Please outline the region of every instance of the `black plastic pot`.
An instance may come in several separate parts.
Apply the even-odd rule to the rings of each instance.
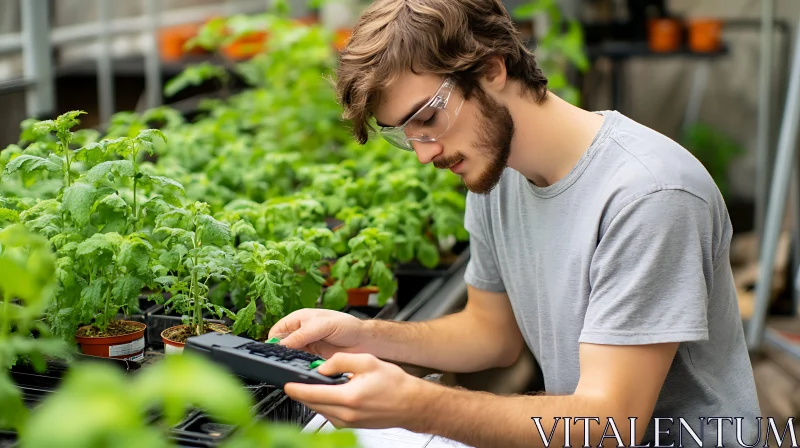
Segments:
[[[469,259],[470,254],[468,243],[461,242],[456,244],[453,252],[459,255],[454,262],[449,264],[442,264],[432,269],[426,268],[417,262],[398,264],[394,270],[398,283],[396,298],[400,310],[404,307],[432,280],[436,278],[448,277],[461,268]]]

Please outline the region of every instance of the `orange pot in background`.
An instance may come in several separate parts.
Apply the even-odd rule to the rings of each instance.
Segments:
[[[202,23],[195,23],[160,28],[159,33],[159,43],[161,58],[165,61],[173,62],[179,60],[186,54],[200,54],[205,53],[203,49],[197,48],[187,52],[183,46],[192,38],[196,36],[203,25]]]
[[[249,33],[236,39],[222,49],[223,53],[230,58],[236,60],[242,60],[251,58],[265,50],[264,49],[268,38],[268,33],[263,31],[259,31],[257,32]]]
[[[722,21],[717,19],[696,19],[688,22],[689,33],[689,46],[692,51],[697,52],[714,52],[719,50],[720,46],[722,25]]]
[[[348,303],[350,306],[365,307],[370,306],[377,307],[378,305],[377,299],[379,291],[378,287],[371,286],[366,287],[347,289],[348,299]]]
[[[651,19],[648,23],[648,42],[650,50],[654,52],[672,52],[678,50],[681,44],[681,36],[682,30],[681,23],[675,19],[661,18],[659,19]]]

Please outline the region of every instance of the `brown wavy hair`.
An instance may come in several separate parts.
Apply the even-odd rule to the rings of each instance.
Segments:
[[[379,94],[403,73],[450,75],[456,80],[459,89],[467,100],[480,88],[479,79],[491,72],[490,57],[497,56],[503,59],[509,79],[520,81],[522,94],[529,94],[539,103],[547,97],[547,79],[538,66],[534,56],[521,40],[514,23],[500,0],[376,0],[361,15],[346,46],[341,53],[335,81],[337,98],[344,110],[343,118],[352,122],[352,132],[358,142],[364,144],[368,139],[370,110],[379,100]]]

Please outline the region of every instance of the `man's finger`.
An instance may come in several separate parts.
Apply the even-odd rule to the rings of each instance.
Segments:
[[[347,385],[323,385],[295,383],[285,383],[283,391],[291,398],[296,401],[304,402],[310,407],[314,408],[320,406],[326,405],[333,406],[343,406],[352,391],[345,387]]]
[[[353,428],[353,424],[351,423],[344,422],[341,418],[347,408],[338,406],[324,405],[320,405],[297,401],[300,403],[312,409],[331,423],[336,429]]]
[[[374,355],[368,354],[361,354],[338,352],[318,368],[318,372],[328,376],[343,373],[351,373],[356,374],[369,372],[377,368],[380,362]]]

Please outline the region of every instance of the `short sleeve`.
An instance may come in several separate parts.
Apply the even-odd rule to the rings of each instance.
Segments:
[[[478,289],[493,292],[505,292],[506,288],[501,278],[496,259],[496,253],[490,243],[491,229],[488,228],[485,215],[485,198],[476,198],[473,193],[468,193],[466,205],[465,220],[465,227],[470,235],[470,256],[465,273],[464,279],[466,283]]]
[[[714,262],[713,235],[714,229],[713,216],[707,203],[698,197],[682,190],[662,190],[634,200],[623,208],[611,221],[598,244],[592,259],[589,273],[591,289],[580,342],[603,344],[646,344],[703,340],[708,339],[707,309],[713,280]]]

